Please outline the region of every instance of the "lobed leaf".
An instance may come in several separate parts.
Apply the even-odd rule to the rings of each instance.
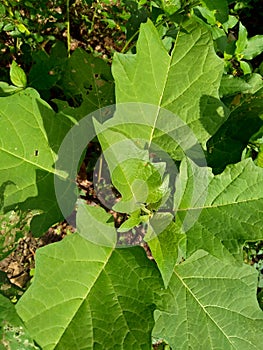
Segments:
[[[214,51],[212,39],[209,32],[202,26],[189,20],[179,32],[173,51],[170,56],[166,51],[153,24],[149,21],[141,26],[136,55],[126,54],[115,54],[112,68],[116,86],[116,100],[117,104],[130,102],[151,104],[165,109],[178,116],[193,132],[197,140],[204,145],[206,140],[214,133],[227,117],[227,113],[222,104],[218,99],[218,90],[223,69],[223,61],[217,57]],[[160,137],[157,130],[148,130],[148,136],[149,142]],[[152,129],[156,126],[161,113],[157,107],[153,117]]]
[[[186,233],[187,239],[186,256],[189,256],[197,250],[202,249],[223,260],[228,259],[232,260],[234,256],[238,260],[243,259],[240,255],[242,246],[246,240],[257,240],[262,239],[263,186],[263,169],[256,166],[250,158],[234,165],[228,166],[222,174],[214,176],[209,168],[198,168],[195,164],[190,161],[183,161],[175,195],[176,224],[180,227],[182,232]],[[186,176],[190,173],[195,176]]]
[[[18,313],[25,323],[30,328],[31,334],[44,350],[51,349],[126,349],[151,349],[151,331],[154,324],[153,313],[155,308],[156,294],[161,286],[159,274],[153,263],[146,256],[142,248],[138,247],[116,250],[110,247],[105,247],[94,244],[76,234],[75,234],[58,243],[38,249],[36,260],[36,275],[32,286],[23,296],[16,306]]]
[[[60,144],[61,140],[70,127],[72,123],[64,117],[57,119],[55,114],[46,102],[40,99],[38,93],[32,89],[28,89],[9,96],[0,98],[0,129],[5,131],[2,134],[0,144],[0,206],[3,211],[9,207],[14,208],[18,203],[23,210],[38,210],[44,214],[33,218],[32,226],[36,233],[43,233],[48,227],[61,218],[61,213],[56,203],[54,187],[54,175],[56,172],[53,166],[56,159],[56,153]]]
[[[262,337],[263,317],[256,298],[257,276],[256,271],[247,265],[237,266],[223,262],[203,251],[198,251],[183,263],[175,267],[168,288],[168,292],[163,294],[162,303],[159,311],[155,311],[156,325],[153,333],[155,337],[165,339],[174,350],[197,349],[222,349],[226,350],[239,349],[258,349]]]

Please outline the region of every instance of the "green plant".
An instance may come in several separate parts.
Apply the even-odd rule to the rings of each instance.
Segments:
[[[251,158],[241,160],[242,154],[262,125],[262,79],[259,73],[251,74],[247,80],[230,75],[224,76],[224,60],[216,55],[210,28],[194,13],[191,18],[176,24],[175,40],[172,46],[165,46],[159,31],[150,20],[141,25],[135,53],[115,54],[112,65],[115,93],[111,74],[107,64],[78,49],[69,58],[62,55],[63,68],[51,80],[39,82],[39,90],[47,90],[59,86],[65,87],[65,101],[55,99],[56,111],[40,97],[36,90],[25,87],[24,75],[15,63],[12,67],[14,88],[2,83],[0,102],[0,128],[4,131],[1,138],[0,160],[1,208],[6,211],[16,208],[23,210],[38,210],[31,221],[31,229],[35,235],[41,235],[54,223],[71,214],[77,198],[75,180],[87,143],[96,135],[102,149],[112,184],[121,195],[110,210],[105,211],[102,206],[90,206],[82,199],[78,199],[76,218],[77,232],[54,244],[39,249],[36,254],[36,266],[33,283],[14,307],[8,299],[0,298],[0,302],[11,314],[0,318],[3,345],[13,331],[22,326],[19,336],[32,345],[32,338],[42,349],[151,349],[153,341],[155,348],[187,349],[258,349],[261,343],[263,317],[256,296],[258,274],[255,269],[244,264],[242,248],[245,242],[262,239],[263,169],[255,164]],[[44,61],[46,74],[55,67],[57,55],[52,53],[40,57],[29,77],[31,84]],[[130,246],[129,237],[139,230],[151,253],[150,260],[143,248]],[[127,220],[115,228],[114,216],[118,213],[125,214]],[[75,104],[69,104],[70,97]]]
[[[43,35],[43,30],[54,28],[52,29],[58,28],[61,30],[65,28],[64,20],[66,11],[63,13],[66,8],[64,2],[60,0],[58,0],[49,3],[49,6],[45,6],[48,4],[43,0],[38,1],[38,7],[35,6],[34,2],[30,1],[3,0],[1,6],[1,28],[4,32],[8,32],[11,37],[18,38],[20,39],[20,43],[29,43],[33,46],[41,43],[45,40],[54,40],[54,36]]]
[[[263,52],[263,35],[258,35],[248,38],[248,34],[247,30],[238,19],[237,16],[230,15],[227,1],[217,1],[213,2],[204,0],[202,6],[197,6],[193,8],[193,13],[197,20],[202,22],[211,30],[215,43],[216,50],[225,60],[225,73],[235,75],[233,76],[238,76],[250,74],[253,72],[253,66],[251,60]]]
[[[225,58],[227,62],[226,67],[231,69],[238,61],[238,65],[236,64],[237,69],[233,71],[233,75],[247,74],[251,74],[253,71],[252,65],[248,61],[259,55],[263,52],[263,35],[257,35],[248,39],[248,34],[246,29],[240,21],[239,24],[238,38],[235,42],[235,48],[232,54],[230,52],[225,54]]]

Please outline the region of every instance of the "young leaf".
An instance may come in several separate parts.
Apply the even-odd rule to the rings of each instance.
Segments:
[[[247,265],[237,266],[223,262],[202,251],[198,251],[183,263],[175,267],[167,292],[163,293],[163,304],[159,306],[161,311],[156,312],[156,325],[152,335],[158,338],[165,339],[174,350],[197,349],[241,349],[251,349],[257,350],[262,338],[263,316],[256,300],[257,272]]]
[[[215,11],[212,11],[207,8],[208,7],[200,6],[196,6],[194,9],[194,13],[197,17],[196,18],[200,23],[201,19],[199,18],[205,19],[207,23],[207,26],[213,31],[215,31],[217,20],[215,16]]]
[[[238,39],[236,42],[236,48],[235,53],[238,54],[242,55],[243,53],[243,52],[247,46],[248,40],[247,41],[247,36],[248,34],[246,29],[245,26],[243,26],[241,22],[239,22],[239,26]]]
[[[159,202],[162,198],[163,192],[158,188],[162,185],[160,173],[150,162],[143,162],[142,160],[134,159],[130,159],[117,166],[112,175],[112,179],[113,183],[122,195],[122,200],[114,206],[115,210],[121,210],[122,202],[125,206],[125,212],[130,213],[141,207],[142,203],[147,203],[147,204]],[[125,203],[129,204],[130,208],[127,212],[128,207]]]
[[[163,10],[163,11],[169,15],[171,15],[173,14],[181,8],[181,1],[179,0],[173,0],[167,1],[161,0],[157,0],[156,2]]]
[[[252,73],[252,67],[248,62],[244,61],[240,61],[239,64],[240,62],[240,68],[243,72],[244,75],[247,75]]]
[[[257,90],[260,90],[263,86],[262,76],[260,74],[254,73],[250,75],[245,77],[235,77],[231,75],[227,75],[222,77],[220,88],[220,95],[223,97],[237,95],[241,93],[248,94],[253,94],[257,92]]]
[[[118,228],[118,232],[126,232],[138,225],[142,222],[142,220],[140,214],[140,210],[133,212],[127,220],[123,222],[121,226]]]
[[[255,57],[263,52],[263,35],[257,35],[248,39],[247,47],[244,49],[243,54],[243,58],[249,60],[253,59]]]
[[[164,195],[164,191],[161,187],[162,183],[162,177],[165,168],[165,164],[159,163],[152,164],[149,160],[149,152],[141,147],[136,140],[134,141],[128,138],[120,132],[110,127],[112,121],[116,120],[115,117],[102,125],[94,121],[95,128],[102,147],[104,156],[107,162],[110,172],[112,183],[122,195],[122,200],[114,205],[114,210],[124,213],[131,213],[141,208],[142,203],[153,204],[159,202]],[[139,140],[140,143],[145,140]]]
[[[20,88],[16,87],[5,82],[0,82],[0,97],[5,97],[13,94],[17,92],[19,92]]]
[[[12,83],[16,86],[21,88],[25,88],[27,84],[27,80],[26,75],[22,68],[14,61],[13,61],[10,68],[10,78]]]
[[[155,294],[162,285],[158,271],[155,266],[146,256],[142,248],[138,247],[114,250],[113,248],[95,245],[81,237],[76,233],[55,244],[47,246],[38,250],[36,260],[36,272],[33,284],[18,302],[16,308],[20,316],[31,330],[31,334],[43,350],[52,349],[64,350],[69,349],[81,349],[151,349],[151,331],[154,325],[153,314],[155,301]]]

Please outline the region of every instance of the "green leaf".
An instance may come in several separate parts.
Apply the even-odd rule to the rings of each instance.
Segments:
[[[208,151],[207,156],[207,161],[209,166],[212,167],[214,172],[217,173],[221,172],[227,164],[235,163],[240,161],[243,150],[246,147],[251,136],[257,132],[263,123],[260,117],[262,115],[263,105],[263,98],[262,100],[263,88],[253,96],[247,95],[243,101],[241,93],[237,95],[233,98],[231,98],[231,108],[235,107],[231,113],[229,119],[223,124],[215,135],[208,141],[207,146]],[[253,91],[253,82],[251,85]],[[257,82],[254,87],[257,88]],[[259,83],[262,84],[261,78]]]
[[[16,312],[15,305],[10,302],[10,300],[4,297],[0,293],[0,307],[1,311],[0,318],[0,349],[18,350],[23,348],[30,349],[39,349],[39,347],[35,346],[29,334],[21,320]]]
[[[27,84],[27,80],[26,75],[22,68],[18,66],[18,65],[14,60],[11,65],[10,72],[10,78],[12,83],[16,86],[21,88],[25,88]]]
[[[221,97],[225,96],[229,96],[237,94],[237,93],[249,91],[251,87],[251,85],[242,78],[240,77],[235,77],[232,75],[226,75],[222,77],[220,88],[220,93]]]
[[[4,17],[6,12],[5,6],[2,4],[0,4],[0,17]]]
[[[243,72],[244,75],[251,74],[252,72],[252,67],[248,62],[244,61],[240,61],[239,64],[240,62],[240,68]]]
[[[217,57],[214,51],[212,39],[209,32],[203,26],[191,21],[187,21],[183,28],[179,33],[172,53],[169,55],[161,42],[157,31],[152,23],[148,20],[147,24],[142,24],[138,41],[136,55],[127,54],[125,55],[117,53],[114,57],[112,70],[116,85],[116,104],[129,102],[144,103],[161,107],[178,116],[194,133],[197,140],[204,145],[206,141],[218,128],[223,122],[227,115],[222,104],[218,99],[218,90],[223,70],[223,61]],[[148,129],[148,142],[157,141],[159,136],[157,130]],[[160,113],[157,108],[154,117],[152,127],[159,123]],[[140,137],[142,131],[136,129],[136,136]],[[165,141],[159,140],[161,146]],[[175,148],[173,143],[171,149]],[[127,129],[125,125],[125,133]]]
[[[133,212],[127,220],[118,228],[118,232],[126,232],[138,225],[142,222],[142,219],[140,215],[140,210]]]
[[[217,19],[216,19],[214,11],[210,11],[208,8],[201,6],[196,6],[194,9],[194,13],[196,16],[197,21],[201,22],[202,21],[205,19],[205,24],[207,21],[207,27],[211,27],[210,28],[214,33],[216,27]],[[218,32],[217,29],[216,30],[216,32]]]
[[[29,85],[38,90],[42,94],[56,85],[59,86],[59,81],[65,73],[65,70],[67,66],[67,50],[63,42],[56,42],[52,47],[49,55],[43,50],[33,53],[33,57],[34,63],[29,73]]]
[[[130,11],[129,18],[125,24],[124,29],[125,32],[126,30],[126,38],[127,42],[134,36],[136,36],[136,34],[139,30],[140,26],[140,24],[146,22],[150,14],[148,8],[143,6],[141,8],[139,3],[134,1],[130,1],[125,3],[125,7],[129,13]]]
[[[117,119],[115,117],[102,125],[94,121],[95,128],[102,147],[104,156],[107,162],[109,169],[112,183],[121,194],[123,199],[114,205],[113,209],[119,212],[132,214],[131,213],[141,208],[143,203],[151,204],[158,203],[163,197],[165,190],[161,188],[162,184],[162,179],[165,168],[165,164],[159,163],[151,163],[149,159],[149,152],[138,147],[138,142],[131,140],[120,132],[111,128],[112,122],[115,123]]]
[[[227,21],[228,19],[228,4],[226,0],[203,0],[202,2],[206,5],[209,10],[214,12],[215,14],[216,19],[221,23],[223,23]]]
[[[69,100],[70,97],[74,102],[80,99],[81,101],[81,106],[77,108],[70,107],[67,105],[59,109],[65,113],[79,120],[90,113],[103,107],[111,105],[114,103],[114,84],[109,65],[101,59],[97,58],[81,49],[76,49],[69,59],[67,64],[67,68],[62,77],[59,83],[63,88],[63,92]],[[58,100],[58,105],[60,108],[61,104]]]
[[[8,96],[20,91],[22,89],[17,87],[16,87],[5,82],[0,82],[0,97],[3,97]]]
[[[248,43],[247,36],[248,34],[246,28],[241,24],[243,23],[239,22],[239,26],[238,39],[236,42],[236,48],[235,53],[241,55],[242,55],[241,58],[243,57],[243,53],[245,49],[246,48]]]
[[[8,32],[9,31],[13,31],[15,28],[14,24],[9,22],[10,23],[5,24],[5,27],[4,25],[3,30]]]
[[[45,51],[39,51],[33,55],[34,64],[29,74],[29,79],[30,85],[42,93],[41,94],[50,98],[50,89],[59,87],[63,92],[67,100],[71,100],[75,107],[70,107],[67,102],[58,100],[53,101],[57,104],[59,110],[66,114],[79,120],[88,114],[93,111],[114,103],[114,85],[109,65],[101,59],[97,58],[81,49],[76,49],[68,59],[67,52],[64,43],[58,42],[53,45],[49,56]]]
[[[27,27],[22,23],[17,23],[19,24],[16,24],[17,29],[22,33],[26,33],[24,34],[29,35],[31,34]]]
[[[186,256],[189,256],[197,250],[202,249],[222,259],[233,260],[233,257],[238,260],[242,261],[241,250],[242,246],[246,240],[257,240],[263,238],[262,233],[263,193],[263,169],[256,166],[250,158],[234,165],[228,166],[222,174],[214,176],[209,168],[198,168],[195,164],[190,161],[183,161],[180,170],[180,174],[176,186],[177,190],[175,196],[176,224],[187,237]],[[193,176],[188,176],[188,174],[193,174]]]
[[[59,172],[55,170],[54,165],[56,158],[56,154],[61,141],[72,124],[69,120],[62,116],[58,119],[53,111],[47,103],[40,99],[38,93],[32,89],[27,89],[10,96],[0,98],[0,129],[6,131],[2,134],[0,148],[0,206],[3,211],[9,207],[14,208],[18,203],[23,210],[39,210],[41,215],[34,217],[32,223],[32,228],[37,234],[41,233],[61,218],[61,214],[56,202],[54,186],[54,174]]]
[[[38,106],[38,102],[42,103],[36,92],[32,90],[25,90],[25,91],[0,99],[0,124],[1,130],[5,130],[1,139],[0,157],[1,170],[0,174],[1,178],[1,184],[6,184],[3,188],[4,202],[5,206],[13,205],[26,199],[31,195],[36,195],[35,180],[35,172],[37,168],[49,172],[54,173],[53,165],[55,160],[55,156],[46,139],[46,133]],[[19,119],[17,112],[19,108]]]
[[[173,221],[169,223],[169,219],[166,214],[160,213],[162,214],[157,215],[156,220],[158,220],[158,225],[163,220],[165,224],[165,229],[157,229],[155,223],[151,222],[155,232],[161,232],[152,239],[148,240],[146,236],[146,240],[151,250],[152,255],[157,264],[163,279],[165,287],[167,287],[173,272],[175,265],[180,262],[182,258],[181,254],[182,252],[180,248],[184,247],[185,239],[185,234],[180,231]],[[167,225],[167,220],[169,224]]]
[[[224,28],[225,32],[229,31],[227,30],[233,28],[238,22],[238,18],[232,15],[229,15],[228,17],[228,21],[224,23],[223,23],[222,27]]]
[[[246,47],[243,52],[243,58],[249,60],[250,60],[257,56],[263,52],[263,35],[257,35],[250,38],[249,37],[248,42]]]
[[[114,206],[115,210],[120,210],[123,203],[125,206],[125,212],[130,213],[140,208],[143,203],[154,203],[159,202],[162,198],[162,191],[159,189],[162,183],[160,174],[156,168],[149,162],[143,162],[142,160],[134,159],[130,159],[117,166],[112,175],[112,179],[113,183],[122,195],[122,200]],[[127,211],[127,206],[129,202],[130,209]]]
[[[181,1],[179,0],[156,0],[157,4],[163,9],[163,11],[169,15],[171,15],[173,14],[181,8]]]
[[[220,95],[226,97],[224,96],[229,96],[242,93],[247,94],[253,94],[257,92],[263,85],[263,83],[261,75],[256,73],[251,74],[245,77],[235,77],[232,75],[227,75],[222,77],[220,88]]]
[[[155,314],[156,326],[152,334],[158,338],[165,339],[174,350],[195,349],[222,349],[227,350],[238,349],[242,350],[249,349],[257,350],[262,338],[263,316],[256,299],[257,277],[257,272],[249,266],[244,265],[238,267],[221,261],[202,251],[198,251],[193,256],[183,263],[175,267],[167,292],[163,293],[163,303],[160,307],[160,311]]]
[[[154,324],[153,315],[155,301],[155,294],[162,287],[159,274],[153,263],[146,256],[142,248],[138,247],[114,250],[113,248],[95,245],[76,234],[74,234],[55,244],[44,247],[37,251],[35,277],[32,285],[19,301],[16,308],[21,318],[30,329],[32,336],[44,350],[51,349],[117,349],[151,349],[151,331]]]
[[[89,206],[85,204],[82,200],[78,200],[77,229],[79,234],[86,239],[96,244],[109,246],[110,247],[114,247],[116,243],[116,230],[114,227],[114,223],[113,219],[111,215],[105,212],[105,210],[98,206]],[[107,223],[107,225],[104,224]]]

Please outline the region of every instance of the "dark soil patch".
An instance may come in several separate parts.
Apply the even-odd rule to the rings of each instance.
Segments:
[[[19,240],[17,247],[11,254],[0,262],[0,270],[6,274],[7,280],[5,280],[4,286],[0,284],[2,293],[12,297],[14,295],[9,295],[8,289],[15,286],[22,290],[27,287],[30,280],[32,276],[31,271],[35,266],[35,254],[37,249],[46,245],[62,240],[68,233],[71,233],[75,230],[65,222],[64,222],[50,228],[42,237],[36,238],[29,234]],[[4,277],[2,275],[2,282]]]

